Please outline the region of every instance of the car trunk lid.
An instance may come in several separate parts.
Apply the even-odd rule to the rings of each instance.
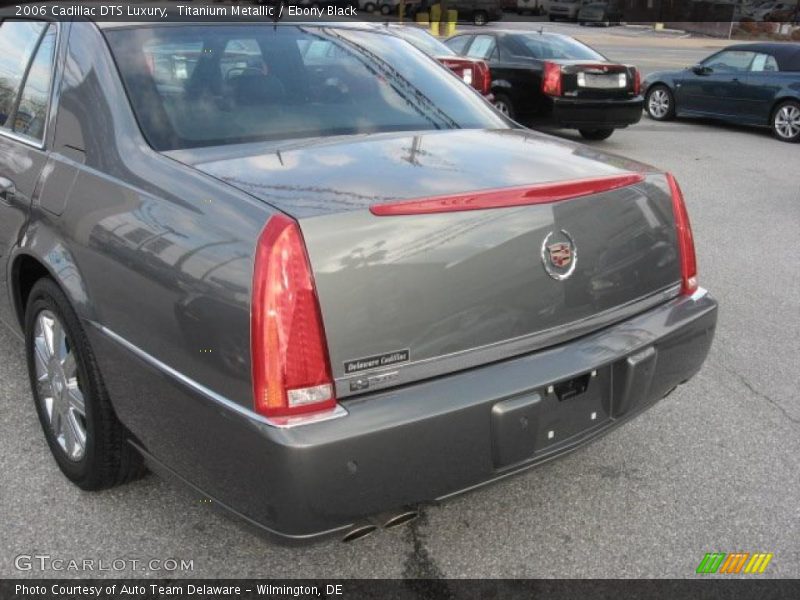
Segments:
[[[179,151],[168,154],[260,198],[298,219],[309,255],[320,303],[338,398],[440,375],[540,349],[609,325],[677,295],[681,277],[670,194],[664,177],[640,164],[557,139],[519,130],[387,134],[301,142],[280,148],[256,144],[221,150]]]
[[[584,99],[623,99],[635,97],[640,92],[637,88],[638,75],[635,67],[626,65],[603,62],[574,60],[550,60],[549,62],[559,65],[561,72],[561,96]]]

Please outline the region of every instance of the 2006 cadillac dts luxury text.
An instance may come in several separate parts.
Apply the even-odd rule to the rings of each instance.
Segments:
[[[122,484],[149,468],[176,477],[225,509],[268,532],[298,540],[337,532],[350,540],[376,528],[365,519],[392,525],[413,518],[413,507],[492,482],[585,444],[650,407],[699,371],[713,340],[718,305],[698,284],[692,235],[681,189],[670,174],[592,148],[518,128],[457,76],[387,30],[290,24],[142,24],[6,20],[0,26],[0,318],[24,337],[34,403],[50,448],[63,474],[86,491]]]

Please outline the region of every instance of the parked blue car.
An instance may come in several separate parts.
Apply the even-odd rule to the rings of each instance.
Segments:
[[[755,43],[733,45],[713,54],[695,66],[679,71],[662,71],[649,74],[642,83],[645,94],[645,109],[651,118],[662,121],[678,117],[710,117],[742,124],[771,128],[776,138],[788,142],[800,142],[800,43]]]

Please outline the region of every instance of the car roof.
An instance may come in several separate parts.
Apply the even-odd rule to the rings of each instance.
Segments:
[[[132,21],[97,21],[91,20],[97,27],[103,30],[134,28],[197,26],[225,26],[248,25],[255,26],[259,25],[280,26],[294,26],[336,29],[369,30],[379,31],[387,29],[381,23],[328,21],[309,21],[301,19],[285,19],[275,22],[262,20],[240,21],[227,21],[223,20],[217,21],[144,21],[140,22]],[[81,19],[89,21],[91,19]]]
[[[747,51],[770,54],[775,57],[780,70],[787,71],[800,71],[800,44],[794,43],[752,43],[748,44],[738,44],[727,47],[726,50]]]

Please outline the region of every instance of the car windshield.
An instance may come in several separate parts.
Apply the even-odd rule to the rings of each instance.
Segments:
[[[438,57],[447,56],[456,56],[456,53],[443,43],[428,33],[418,28],[411,26],[403,26],[401,27],[395,27],[390,29],[391,32],[406,40],[413,45],[430,56]]]
[[[510,126],[470,89],[455,78],[442,76],[441,66],[400,38],[380,32],[303,26],[263,24],[251,25],[163,26],[111,29],[105,31],[134,110],[145,137],[157,151],[271,140],[400,131],[469,128],[505,128]]]
[[[533,57],[539,59],[566,59],[583,60],[606,61],[605,57],[587,46],[569,37],[543,36],[536,33],[514,36],[518,41],[523,44]]]

